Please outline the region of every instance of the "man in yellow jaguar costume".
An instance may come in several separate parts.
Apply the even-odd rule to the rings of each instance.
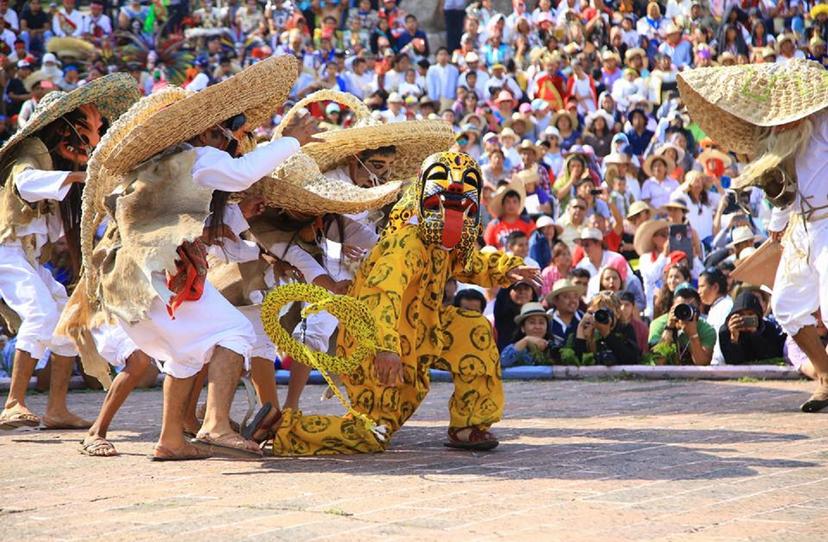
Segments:
[[[429,368],[450,370],[455,388],[449,403],[450,417],[447,447],[488,451],[499,444],[488,428],[501,418],[504,401],[498,353],[490,324],[482,314],[442,305],[446,281],[451,277],[486,287],[506,286],[518,280],[539,281],[537,269],[524,267],[521,259],[498,253],[483,255],[475,244],[480,231],[479,208],[483,178],[477,163],[466,153],[444,152],[430,155],[421,166],[419,179],[395,206],[383,235],[359,270],[349,294],[366,304],[377,326],[378,352],[342,379],[354,409],[385,428],[385,438],[378,437],[359,420],[352,417],[308,415],[286,409],[273,442],[273,454],[293,456],[382,452],[389,443],[389,437],[412,416],[430,389]],[[340,335],[339,354],[346,355],[355,348],[354,341],[346,330]]]

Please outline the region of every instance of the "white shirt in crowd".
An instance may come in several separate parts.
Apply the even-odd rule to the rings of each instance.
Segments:
[[[75,9],[69,15],[62,6],[53,17],[52,30],[55,36],[64,37],[70,36],[79,37],[83,34],[85,25],[84,21],[85,17],[81,12]]]
[[[660,182],[651,177],[644,182],[641,191],[641,199],[649,202],[650,206],[657,209],[668,203],[673,192],[681,186],[677,181],[669,177]]]

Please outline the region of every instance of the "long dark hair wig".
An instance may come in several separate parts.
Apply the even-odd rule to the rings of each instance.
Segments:
[[[74,110],[51,123],[37,133],[39,137],[49,151],[54,170],[71,172],[84,171],[86,166],[75,161],[66,159],[57,152],[59,143],[63,141],[76,148],[87,148],[89,144],[74,128],[75,124],[85,116],[80,110]],[[70,259],[74,279],[78,278],[81,266],[80,235],[82,196],[85,183],[72,183],[67,195],[59,204],[59,208]],[[108,127],[108,122],[104,118],[101,128],[101,136]]]

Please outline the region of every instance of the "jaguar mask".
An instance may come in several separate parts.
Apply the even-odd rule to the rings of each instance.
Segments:
[[[468,254],[472,249],[478,234],[480,217],[480,199],[482,184],[482,174],[475,160],[469,154],[454,152],[443,152],[433,154],[425,159],[422,165],[418,182],[419,226],[419,235],[425,244],[438,245],[447,250],[460,250],[463,255]]]

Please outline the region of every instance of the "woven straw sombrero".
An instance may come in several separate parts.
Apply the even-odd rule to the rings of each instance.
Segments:
[[[94,104],[100,111],[103,117],[112,123],[134,103],[140,96],[136,81],[129,75],[124,73],[116,73],[96,79],[70,92],[54,91],[47,94],[41,99],[28,123],[14,134],[0,149],[0,159],[16,145],[22,141],[61,117],[86,104]]]
[[[394,180],[375,187],[363,188],[347,181],[322,174],[316,161],[304,152],[307,146],[281,164],[271,177],[266,178],[256,183],[247,191],[247,195],[262,196],[266,205],[307,214],[318,215],[326,213],[351,214],[381,207],[393,201],[397,196],[402,185],[399,180]],[[303,108],[310,103],[331,100],[342,103],[354,111],[361,111],[365,106],[352,95],[329,90],[321,90],[310,95],[296,103],[286,114],[274,133],[274,139],[281,136],[282,131]],[[372,147],[363,146],[356,147],[355,153]]]
[[[310,143],[304,146],[303,150],[316,161],[321,171],[326,172],[341,165],[345,159],[362,151],[392,145],[396,146],[396,156],[389,175],[389,179],[406,181],[415,178],[418,174],[421,163],[428,156],[434,153],[448,150],[454,142],[454,135],[450,125],[441,120],[406,121],[388,124],[384,124],[371,118],[371,114],[367,106],[349,94],[331,91],[320,91],[309,96],[310,101],[331,100],[347,106],[355,113],[357,120],[353,127],[335,131],[319,133],[316,137],[323,140],[323,143]]]
[[[660,230],[669,229],[670,223],[665,220],[648,220],[639,225],[635,233],[633,242],[635,251],[641,256],[654,250],[655,246],[652,240],[654,234]]]
[[[272,113],[286,98],[294,81],[296,72],[296,60],[288,55],[259,62],[227,80],[197,93],[170,86],[138,101],[108,130],[95,150],[87,166],[87,178],[83,196],[83,207],[80,232],[83,261],[83,272],[87,282],[87,291],[91,297],[95,296],[95,271],[91,263],[95,230],[106,213],[105,199],[121,183],[124,175],[143,162],[168,148],[188,140],[239,113],[245,113],[249,126],[254,129],[268,121]]]
[[[53,53],[60,58],[69,57],[79,59],[88,59],[96,54],[96,49],[94,45],[87,41],[82,39],[71,37],[53,37],[48,40],[47,45],[47,51]]]
[[[696,121],[707,134],[727,149],[743,154],[753,154],[765,128],[794,122],[828,107],[828,72],[818,62],[796,59],[783,64],[769,63],[710,68],[700,68],[681,72],[678,76],[678,87],[692,119]]]
[[[196,93],[190,93],[145,117],[142,123],[125,132],[108,153],[105,167],[113,174],[126,173],[139,164],[168,148],[188,140],[235,115],[244,113],[250,127],[258,127],[267,122],[288,96],[297,73],[296,58],[287,55],[267,59],[251,66],[230,78]]]

